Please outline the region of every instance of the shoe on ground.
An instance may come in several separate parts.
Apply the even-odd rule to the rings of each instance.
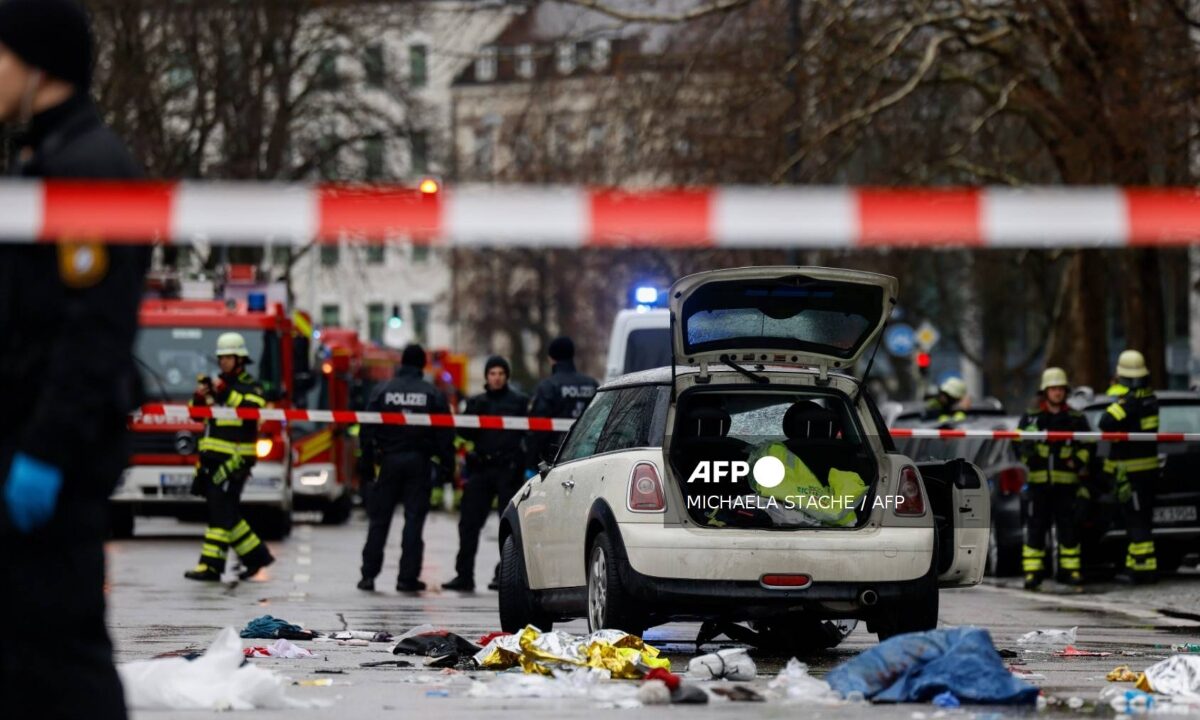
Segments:
[[[488,584],[488,589],[494,591],[498,591],[500,588],[499,577],[494,577]]]
[[[473,592],[475,588],[475,584],[472,578],[466,578],[458,576],[450,581],[442,585],[442,589],[465,592]]]
[[[269,557],[263,564],[257,565],[247,565],[238,575],[239,579],[244,581],[249,580],[255,576],[262,569],[269,566],[274,563],[275,559],[274,557]]]
[[[1024,584],[1024,589],[1028,591],[1036,591],[1040,589],[1043,579],[1040,574],[1029,573],[1025,575]]]
[[[1114,576],[1114,581],[1121,584],[1130,585],[1147,585],[1157,583],[1157,576],[1153,573],[1142,573],[1123,571]]]
[[[1056,580],[1061,584],[1075,587],[1083,586],[1083,581],[1081,573],[1078,571],[1066,571],[1058,573]]]
[[[374,579],[364,577],[357,584],[357,589],[364,591],[373,592],[375,589]]]
[[[200,565],[184,573],[185,578],[191,580],[205,582],[219,582],[221,578],[220,573],[213,569],[202,565]]]
[[[401,580],[397,582],[396,589],[399,592],[417,592],[425,590],[428,586],[423,581],[417,580]]]

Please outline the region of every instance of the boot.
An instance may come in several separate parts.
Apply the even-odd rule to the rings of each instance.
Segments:
[[[423,581],[417,580],[398,580],[396,587],[397,592],[407,592],[405,593],[417,592],[425,590],[427,586]]]
[[[1028,591],[1035,591],[1039,590],[1043,581],[1042,573],[1026,573],[1024,581],[1024,589]]]
[[[245,567],[238,575],[239,579],[244,580],[249,580],[255,576],[262,569],[271,565],[275,561],[274,557],[268,554],[265,558],[257,563],[246,562]]]
[[[206,565],[200,564],[189,571],[185,572],[184,577],[190,580],[206,582],[219,582],[221,578],[221,574],[214,569]]]
[[[465,592],[473,592],[475,588],[475,584],[472,578],[468,578],[461,576],[457,576],[452,580],[442,585],[442,590],[449,590]]]
[[[374,592],[375,588],[374,579],[372,578],[363,577],[358,583],[356,587],[360,590],[370,592]]]

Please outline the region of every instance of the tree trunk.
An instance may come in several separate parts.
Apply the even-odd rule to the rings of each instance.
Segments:
[[[1105,318],[1105,290],[1103,259],[1098,251],[1083,250],[1075,253],[1065,266],[1065,277],[1067,305],[1060,321],[1052,331],[1047,348],[1047,366],[1059,366],[1066,369],[1073,385],[1088,385],[1100,392],[1106,387],[1112,374],[1108,364],[1108,351]]]
[[[1161,387],[1166,385],[1165,328],[1166,317],[1162,291],[1163,279],[1158,258],[1158,251],[1151,249],[1128,250],[1123,257],[1124,278],[1123,317],[1126,330],[1127,346],[1143,353],[1154,384]]]

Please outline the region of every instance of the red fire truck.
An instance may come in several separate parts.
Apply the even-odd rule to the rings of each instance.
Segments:
[[[281,303],[267,304],[265,294],[252,293],[244,300],[146,299],[140,310],[140,329],[135,350],[148,400],[179,405],[192,397],[198,375],[218,375],[214,351],[219,334],[232,330],[244,335],[252,358],[251,372],[261,381],[270,407],[291,408],[295,373],[307,369],[295,367],[292,324]],[[196,445],[203,432],[202,422],[180,421],[163,416],[136,416],[131,419],[131,460],[112,498],[113,533],[118,537],[132,536],[136,515],[172,516],[187,520],[201,520],[205,513],[203,500],[189,494],[197,457]],[[262,421],[257,445],[258,461],[242,496],[245,515],[262,538],[278,539],[290,534],[293,499],[291,442],[282,422]]]

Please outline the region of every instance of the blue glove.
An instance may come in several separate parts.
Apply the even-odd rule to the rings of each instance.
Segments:
[[[63,480],[61,469],[22,453],[18,453],[13,457],[4,491],[4,498],[13,523],[20,532],[27,533],[47,522],[53,514]]]
[[[537,471],[531,469],[527,469],[525,473],[525,480],[528,480],[538,475]]]

